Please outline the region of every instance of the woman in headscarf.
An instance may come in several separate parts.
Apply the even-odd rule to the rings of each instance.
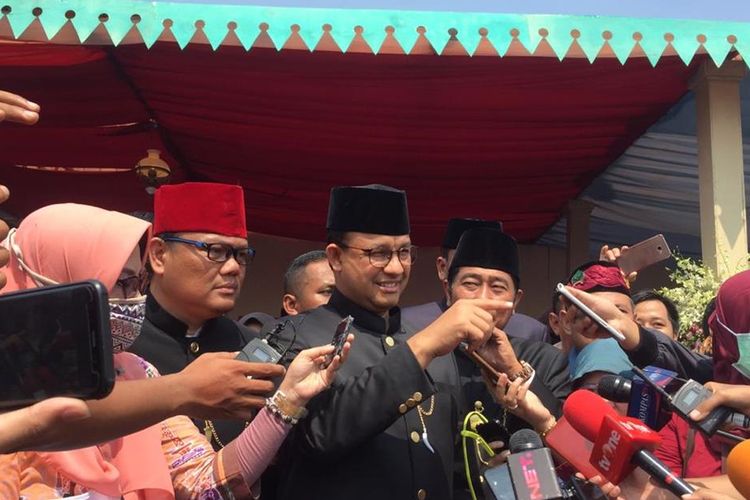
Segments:
[[[287,397],[287,405],[267,405],[235,440],[217,454],[187,416],[178,416],[113,441],[69,452],[25,452],[0,456],[0,498],[53,498],[76,495],[81,499],[152,499],[246,497],[258,495],[258,478],[275,454],[294,421],[290,416],[310,399],[329,385],[342,359],[338,357],[325,369],[321,368],[322,360],[334,347],[327,346],[303,351],[290,366],[278,390]],[[124,349],[137,332],[140,299],[137,284],[143,268],[143,258],[151,224],[122,214],[83,205],[65,204],[48,206],[29,215],[6,242],[11,252],[6,292],[88,279],[98,279],[111,292],[121,335],[116,341],[117,348]],[[135,380],[158,375],[145,361],[129,353],[119,352],[114,356],[118,380]]]
[[[745,271],[731,277],[722,284],[717,294],[715,309],[708,321],[713,340],[713,380],[720,383],[750,385],[750,322],[750,271]],[[663,439],[662,444],[655,454],[676,473],[687,478],[701,478],[721,475],[725,473],[725,459],[734,444],[716,436],[708,439],[698,432],[677,416],[673,416],[671,420],[661,433]]]

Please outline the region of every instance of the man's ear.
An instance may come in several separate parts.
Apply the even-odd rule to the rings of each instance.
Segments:
[[[287,315],[297,315],[298,311],[296,309],[296,305],[297,301],[296,297],[292,294],[285,294],[282,299],[282,306]]]
[[[558,337],[562,337],[563,332],[560,324],[560,320],[557,313],[551,311],[548,315],[547,323],[549,327]]]
[[[452,302],[451,300],[450,291],[450,286],[447,280],[448,279],[444,279],[440,281],[443,289],[446,300],[447,305],[450,306]]]
[[[334,272],[340,272],[342,269],[342,250],[339,246],[334,243],[331,243],[327,245],[325,250],[328,261],[331,268]]]
[[[518,289],[515,296],[514,301],[513,311],[515,314],[517,308],[520,303],[524,293],[522,289]]]
[[[442,256],[438,256],[436,259],[436,267],[437,273],[439,280],[443,281],[447,279],[447,260]]]
[[[160,276],[164,274],[165,264],[165,258],[167,251],[167,245],[165,241],[157,237],[151,239],[148,249],[148,260],[154,275]]]

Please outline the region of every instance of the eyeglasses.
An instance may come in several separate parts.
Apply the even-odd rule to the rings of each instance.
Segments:
[[[380,268],[386,268],[392,259],[394,254],[398,255],[398,259],[402,265],[410,265],[415,262],[417,254],[417,247],[413,245],[400,248],[396,250],[377,249],[367,249],[350,246],[339,242],[338,245],[344,248],[357,250],[361,251],[368,256],[371,265]]]
[[[220,243],[210,243],[173,236],[162,235],[161,239],[165,241],[176,242],[192,245],[200,250],[205,251],[208,259],[212,261],[222,263],[228,261],[230,257],[234,257],[238,264],[242,266],[246,266],[252,262],[255,256],[255,251],[252,247],[236,248],[229,245]]]
[[[118,278],[115,283],[115,287],[121,289],[123,298],[127,298],[143,294],[147,281],[147,273],[145,269],[142,269],[140,273],[136,275],[131,275]]]

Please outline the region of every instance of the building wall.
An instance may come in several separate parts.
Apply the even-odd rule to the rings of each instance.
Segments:
[[[291,260],[302,253],[324,247],[323,243],[304,241],[256,234],[250,237],[251,244],[257,251],[255,261],[249,266],[240,298],[232,316],[236,318],[249,312],[261,311],[276,316],[281,306],[283,275]],[[537,245],[522,245],[520,249],[521,263],[521,286],[525,294],[518,311],[537,318],[550,307],[552,292],[557,282],[565,280],[569,274],[566,268],[566,249]],[[413,268],[409,284],[401,302],[402,306],[419,304],[439,298],[442,292],[436,276],[435,262],[439,249],[435,247],[420,247],[417,261]],[[663,266],[657,265],[641,273],[636,283],[637,289],[663,286],[668,281]]]

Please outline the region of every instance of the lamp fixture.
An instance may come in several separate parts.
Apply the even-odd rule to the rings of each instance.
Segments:
[[[136,174],[146,186],[146,192],[152,196],[158,187],[169,182],[171,171],[169,166],[164,160],[160,158],[160,150],[154,149],[147,149],[147,156],[138,161],[134,168]]]

